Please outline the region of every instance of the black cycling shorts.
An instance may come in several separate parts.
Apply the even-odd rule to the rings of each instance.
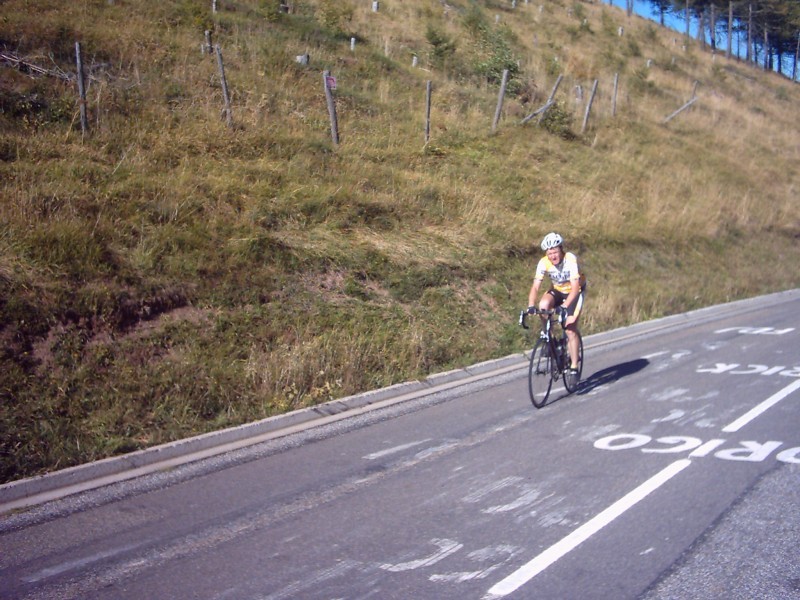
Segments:
[[[583,307],[585,296],[585,289],[582,289],[577,298],[570,307],[567,308],[567,314],[571,316],[580,316],[580,313]],[[547,293],[553,296],[554,300],[555,300],[554,307],[561,306],[569,295],[554,289],[550,289]]]

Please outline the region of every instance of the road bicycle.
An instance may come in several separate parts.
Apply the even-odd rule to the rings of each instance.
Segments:
[[[554,382],[562,377],[567,392],[572,393],[578,389],[583,365],[583,343],[581,335],[577,332],[579,344],[577,376],[569,375],[571,362],[567,344],[567,336],[564,324],[568,316],[565,310],[559,308],[547,310],[530,307],[520,312],[520,326],[529,330],[526,320],[527,315],[544,315],[547,319],[542,319],[543,327],[530,355],[528,383],[531,402],[537,408],[542,408],[547,401]],[[553,331],[553,324],[557,320],[560,326],[559,330]]]

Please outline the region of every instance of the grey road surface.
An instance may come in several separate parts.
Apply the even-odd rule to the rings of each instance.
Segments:
[[[587,338],[584,380],[576,394],[557,389],[552,402],[539,411],[529,404],[525,368],[515,368],[428,393],[170,469],[122,481],[0,516],[0,598],[194,599],[529,598],[635,599],[696,598],[800,598],[800,352],[800,291],[793,290]]]

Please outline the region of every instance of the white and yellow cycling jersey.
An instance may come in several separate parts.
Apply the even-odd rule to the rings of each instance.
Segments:
[[[586,281],[585,277],[580,271],[577,258],[575,254],[571,252],[566,252],[558,265],[554,265],[546,256],[542,257],[538,263],[535,276],[535,280],[542,281],[545,275],[549,276],[554,289],[565,294],[569,294],[572,287],[572,281],[578,280],[581,288],[585,286]]]

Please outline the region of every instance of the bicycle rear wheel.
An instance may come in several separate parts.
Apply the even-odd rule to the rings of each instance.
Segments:
[[[564,371],[563,380],[566,388],[569,393],[573,393],[578,389],[582,373],[583,363],[583,343],[581,334],[577,331],[578,339],[578,347],[579,351],[578,356],[578,360],[577,377],[572,378],[569,374],[569,369],[565,367]],[[568,366],[571,359],[570,359],[568,352],[564,359]]]
[[[542,408],[547,400],[549,395],[553,380],[553,367],[552,363],[554,359],[550,355],[550,351],[549,344],[544,340],[539,339],[531,352],[529,368],[529,393],[532,404],[537,408]]]

